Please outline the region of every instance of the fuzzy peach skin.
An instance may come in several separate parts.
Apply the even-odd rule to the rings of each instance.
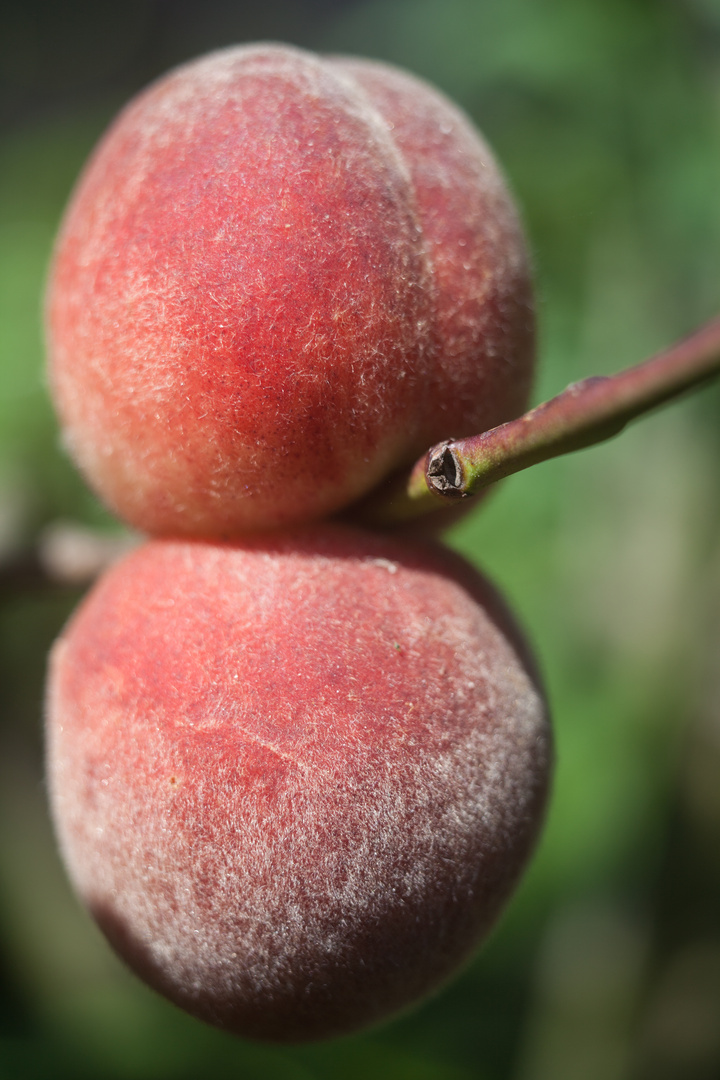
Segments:
[[[467,118],[435,89],[401,71],[371,61],[324,58],[279,45],[254,45],[217,52],[171,72],[128,105],[101,142],[77,185],[57,241],[47,298],[49,377],[68,449],[102,498],[130,523],[153,534],[228,536],[305,521],[337,512],[441,439],[476,433],[522,413],[527,403],[534,348],[532,299],[524,240],[511,198],[490,152]]]
[[[463,962],[492,926],[531,852],[543,815],[551,753],[545,703],[519,633],[493,589],[460,560],[440,550],[328,526],[225,545],[208,541],[152,540],[110,571],[91,592],[53,649],[48,698],[48,776],[54,820],[70,879],[116,950],[144,980],[191,1013],[228,1030],[258,1039],[297,1042],[350,1032],[384,1018],[433,990]]]

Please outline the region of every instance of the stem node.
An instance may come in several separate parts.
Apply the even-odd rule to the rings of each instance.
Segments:
[[[448,439],[430,449],[427,455],[427,463],[425,471],[426,482],[429,489],[438,494],[451,499],[462,499],[468,497],[469,493],[466,489],[465,476],[461,461],[453,446],[455,439]]]

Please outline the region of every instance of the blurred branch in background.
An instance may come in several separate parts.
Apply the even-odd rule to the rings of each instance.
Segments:
[[[109,535],[99,530],[68,522],[59,521],[45,526],[33,546],[0,559],[0,595],[46,588],[80,588],[88,585],[112,563],[139,543],[139,539],[133,535]]]

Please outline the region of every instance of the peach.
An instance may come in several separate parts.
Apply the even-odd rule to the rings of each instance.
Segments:
[[[289,46],[259,45],[227,49],[179,68],[149,88],[125,109],[95,152],[75,191],[59,236],[49,282],[47,309],[50,381],[70,452],[105,501],[132,524],[154,534],[225,536],[311,520],[334,513],[368,492],[391,471],[409,464],[433,442],[489,428],[524,411],[533,366],[533,317],[527,257],[516,211],[492,154],[464,115],[432,87],[391,67],[362,60],[319,58]]]
[[[265,1040],[302,1041],[349,1032],[386,1017],[433,990],[463,962],[492,926],[531,852],[544,810],[551,750],[544,698],[520,634],[491,586],[455,556],[433,547],[328,526],[225,544],[199,540],[152,540],[101,578],[53,649],[48,699],[49,787],[58,837],[74,885],[117,951],[148,983],[196,1016],[234,1032]]]

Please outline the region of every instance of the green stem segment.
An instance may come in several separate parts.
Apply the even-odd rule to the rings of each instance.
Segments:
[[[720,318],[713,320],[685,340],[641,364],[613,376],[593,376],[568,387],[562,393],[514,420],[475,436],[460,440],[448,440],[431,448],[415,465],[409,477],[394,479],[367,500],[361,510],[364,521],[377,524],[398,523],[473,495],[500,479],[542,461],[607,440],[622,431],[628,422],[720,373]]]

